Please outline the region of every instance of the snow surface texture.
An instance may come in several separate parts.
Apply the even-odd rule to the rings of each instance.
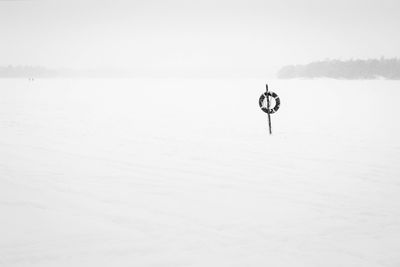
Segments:
[[[339,267],[400,266],[400,172],[399,81],[337,81],[333,80],[297,81],[271,81],[269,85],[282,99],[281,109],[272,116],[273,136],[267,134],[267,116],[259,109],[258,98],[265,89],[264,80],[83,80],[54,79],[30,81],[29,80],[0,80],[0,266],[254,266]]]

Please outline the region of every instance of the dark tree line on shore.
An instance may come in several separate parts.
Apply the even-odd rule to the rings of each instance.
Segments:
[[[378,59],[358,60],[348,60],[344,61],[340,60],[327,60],[314,62],[304,65],[291,65],[285,66],[278,71],[278,78],[284,79],[299,78],[323,78],[346,79],[376,79],[380,78],[398,80],[400,79],[400,59],[396,58],[388,59],[384,58]]]

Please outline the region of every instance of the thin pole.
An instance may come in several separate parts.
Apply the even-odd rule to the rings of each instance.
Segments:
[[[271,118],[269,110],[270,110],[270,104],[268,92],[268,84],[266,84],[266,91],[267,107],[268,120],[269,130],[269,134],[271,135],[272,133]]]

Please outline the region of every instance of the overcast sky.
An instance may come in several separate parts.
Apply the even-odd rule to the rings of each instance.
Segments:
[[[305,0],[301,1],[291,0],[264,1],[256,0],[203,0],[199,1],[167,0],[147,0],[143,1],[127,0],[25,0],[0,0],[0,65],[39,65],[51,67],[93,68],[104,67],[138,69],[151,71],[186,72],[226,72],[261,75],[275,73],[282,65],[301,63],[328,58],[350,59],[355,58],[400,57],[400,0]]]

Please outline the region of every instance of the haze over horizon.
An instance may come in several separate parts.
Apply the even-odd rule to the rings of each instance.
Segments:
[[[357,0],[345,1],[297,1],[293,0],[273,1],[242,1],[210,0],[189,2],[180,0],[168,1],[153,0],[147,1],[102,0],[98,1],[53,1],[43,0],[19,1],[1,0],[0,5],[0,31],[2,35],[0,46],[0,65],[37,65],[53,68],[79,68],[83,69],[110,68],[173,73],[231,73],[243,75],[274,75],[279,68],[287,64],[300,64],[327,58],[336,58],[340,59],[359,58],[399,57],[400,38],[397,32],[400,25],[400,2],[392,0],[378,1],[374,0],[364,1]]]

